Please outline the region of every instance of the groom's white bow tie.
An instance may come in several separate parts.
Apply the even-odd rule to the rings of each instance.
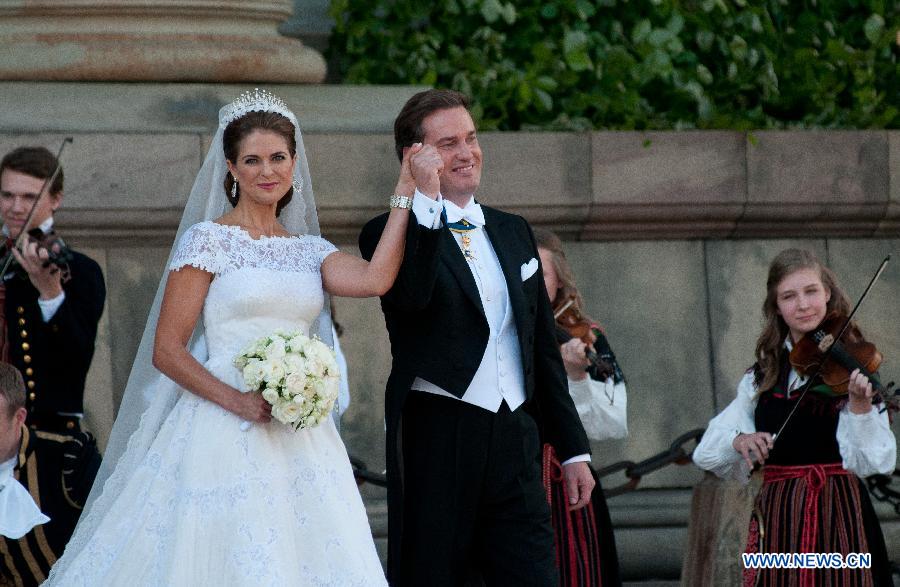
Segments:
[[[481,227],[485,225],[485,218],[481,206],[472,199],[463,209],[449,201],[445,200],[444,205],[447,219],[447,223],[452,224],[464,220],[477,227]]]

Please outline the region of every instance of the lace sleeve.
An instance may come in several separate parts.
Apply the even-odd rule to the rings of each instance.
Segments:
[[[339,250],[335,245],[321,237],[315,236],[317,237],[311,237],[312,253],[318,260],[320,265],[331,254]]]
[[[220,273],[222,268],[220,259],[221,249],[215,236],[210,222],[203,222],[191,226],[184,233],[178,243],[168,268],[170,270],[178,270],[185,266],[189,265],[214,274]]]

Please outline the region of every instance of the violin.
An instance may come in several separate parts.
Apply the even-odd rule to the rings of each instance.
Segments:
[[[851,323],[845,335],[839,339],[840,332],[847,322],[847,317],[837,312],[831,312],[818,327],[806,334],[794,344],[789,356],[790,363],[799,374],[806,376],[817,371],[820,378],[837,395],[847,394],[850,374],[857,369],[870,380],[874,390],[884,397],[889,396],[893,382],[887,386],[883,385],[875,373],[879,368],[884,358],[875,345],[865,340],[857,327]],[[833,344],[827,361],[823,360],[828,350]]]
[[[48,189],[61,171],[61,156],[66,145],[73,142],[72,137],[66,137],[63,141],[56,156],[57,164],[52,174],[44,180],[40,191],[34,201],[24,223],[24,227],[11,246],[7,245],[0,261],[3,265],[0,269],[0,279],[6,280],[11,273],[27,279],[27,272],[16,262],[12,250],[17,249],[20,253],[24,250],[25,241],[38,242],[38,248],[47,251],[48,257],[42,266],[47,267],[54,263],[62,272],[61,279],[64,283],[70,278],[69,263],[73,257],[71,251],[60,237],[52,230],[45,233],[39,228],[28,229],[40,201],[49,194]]]
[[[61,278],[62,282],[68,281],[70,277],[69,263],[73,260],[72,251],[55,231],[51,230],[45,233],[39,228],[33,228],[24,233],[24,238],[17,238],[12,247],[5,247],[0,258],[0,265],[5,269],[2,276],[5,280],[7,275],[13,274],[23,278],[27,278],[27,274],[24,269],[15,259],[12,253],[14,247],[22,253],[25,243],[37,243],[38,249],[47,250],[48,257],[43,264],[43,268],[54,264],[62,273]]]
[[[587,367],[587,371],[594,379],[602,381],[614,375],[614,367],[598,355],[594,349],[594,342],[598,339],[593,330],[594,326],[577,308],[574,295],[570,295],[553,309],[553,313],[556,324],[556,335],[557,343],[561,345],[574,338],[578,338],[586,344],[585,353],[591,364]]]
[[[798,399],[778,430],[772,437],[773,444],[779,439],[814,381],[821,373],[830,368],[830,363],[838,363],[842,369],[835,371],[829,379],[837,384],[831,388],[835,394],[844,394],[848,392],[849,374],[857,368],[868,377],[873,387],[878,392],[872,403],[884,402],[885,406],[881,411],[890,410],[890,413],[900,410],[896,397],[897,392],[892,392],[893,382],[884,387],[874,374],[881,362],[881,355],[874,346],[866,342],[852,320],[856,312],[886,268],[891,257],[889,254],[881,263],[848,316],[844,317],[837,313],[830,313],[819,327],[808,333],[794,346],[789,358],[790,363],[800,374],[808,377],[807,381],[801,388]],[[848,330],[850,334],[846,346],[842,339]],[[834,332],[829,332],[825,326],[832,326]],[[852,354],[847,347],[852,347],[856,355]]]

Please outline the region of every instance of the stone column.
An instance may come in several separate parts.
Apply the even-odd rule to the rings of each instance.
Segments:
[[[294,8],[292,17],[280,25],[279,30],[284,35],[298,38],[307,45],[321,52],[326,50],[331,32],[335,23],[329,14],[330,0],[293,0]]]
[[[325,77],[325,64],[321,55],[298,40],[281,36],[277,30],[278,24],[292,16],[293,0],[8,0],[0,3],[0,80],[75,81],[232,82],[318,83]]]

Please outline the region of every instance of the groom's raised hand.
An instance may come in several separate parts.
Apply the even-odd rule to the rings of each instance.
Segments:
[[[444,167],[443,159],[434,145],[421,145],[418,150],[410,153],[410,170],[419,191],[431,198],[436,199],[440,192],[440,176]]]

